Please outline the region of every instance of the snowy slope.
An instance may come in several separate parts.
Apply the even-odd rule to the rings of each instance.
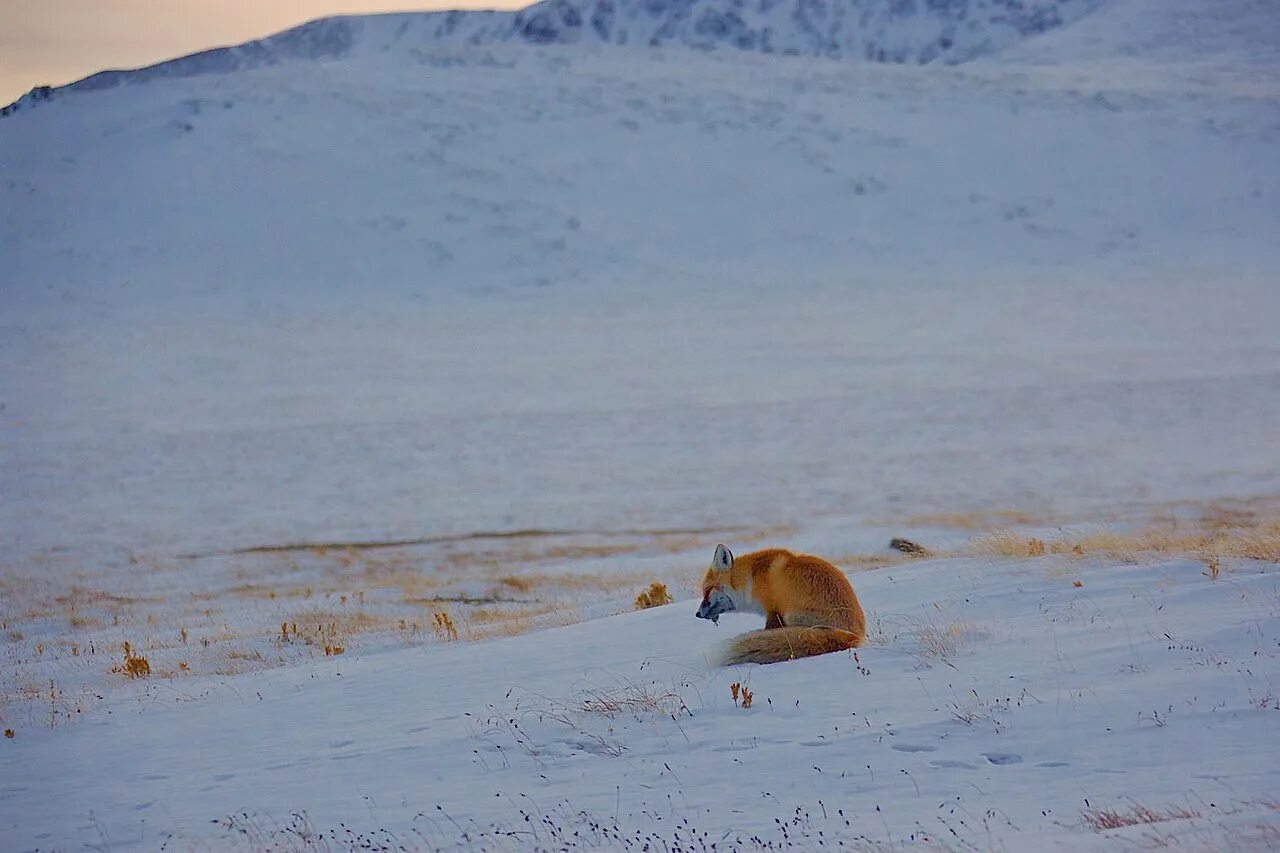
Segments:
[[[291,64],[70,95],[4,121],[0,193],[6,489],[18,499],[0,502],[5,547],[27,554],[68,547],[157,548],[179,553],[303,539],[381,538],[529,527],[592,529],[790,522],[821,512],[880,518],[970,506],[1059,511],[1277,490],[1278,350],[1270,319],[1279,313],[1274,85],[1160,64],[1097,80],[1086,66],[885,67],[736,54],[505,45]]]
[[[559,829],[731,838],[791,833],[803,849],[819,831],[863,836],[867,846],[939,839],[957,849],[1042,849],[1154,844],[1171,832],[1191,850],[1274,845],[1277,593],[1275,566],[1229,560],[1215,582],[1197,560],[1134,565],[1076,559],[923,562],[856,576],[877,641],[861,653],[734,673],[706,669],[707,652],[751,621],[697,622],[690,603],[502,640],[441,644],[412,621],[526,588],[549,621],[615,612],[649,579],[691,579],[719,538],[792,546],[878,565],[887,535],[930,524],[920,516],[998,509],[1045,526],[1156,516],[1179,520],[1214,499],[1280,494],[1280,287],[1279,74],[1267,5],[1249,0],[1116,0],[1075,23],[962,67],[844,63],[743,51],[623,50],[597,44],[439,43],[421,15],[318,23],[273,41],[78,90],[0,120],[0,724],[17,732],[0,743],[0,849],[103,847],[301,847],[307,825],[350,842],[465,846],[495,824],[524,833],[523,807],[550,848]],[[585,691],[657,683],[689,709],[605,718],[581,708]],[[1100,836],[1083,825],[1082,808],[1127,808],[1128,801],[1196,816]],[[278,627],[297,613],[365,630],[334,660]],[[111,670],[124,640],[152,656],[156,675],[136,683]],[[924,652],[931,628],[962,640],[943,660]],[[730,678],[748,680],[757,704],[745,713],[729,699]],[[460,19],[511,34],[508,17]],[[500,850],[530,846],[520,835],[487,839]],[[919,17],[921,44],[937,37],[936,20]]]
[[[1270,0],[1225,0],[1219,3],[1206,3],[1201,0],[1126,0],[1102,5],[1094,15],[1031,41],[1011,46],[1000,58],[1007,63],[1094,65],[1119,60],[1167,64],[1188,64],[1211,63],[1218,72],[1245,72],[1252,68],[1275,68],[1280,50],[1280,21]]]
[[[225,681],[191,679],[71,728],[25,730],[3,747],[0,841],[7,850],[102,846],[114,850],[215,847],[308,849],[304,835],[341,849],[388,843],[394,849],[618,849],[616,835],[654,837],[696,849],[700,839],[724,849],[755,849],[754,838],[807,850],[840,840],[856,849],[1124,849],[1172,836],[1180,849],[1265,849],[1280,834],[1276,734],[1280,719],[1280,620],[1276,566],[1243,562],[1211,582],[1198,561],[1143,565],[953,560],[880,570],[853,578],[871,619],[873,644],[859,652],[762,667],[707,669],[706,659],[719,641],[758,622],[731,614],[717,628],[693,617],[693,601],[503,641],[382,652]],[[1100,834],[1085,825],[1085,808],[1129,810],[1133,804],[1194,816]],[[753,691],[752,708],[736,707],[729,690],[735,680]],[[941,657],[921,638],[954,636]]]
[[[138,70],[102,72],[53,91],[38,89],[10,107],[23,108],[58,92],[88,91],[163,78],[229,72],[299,60],[311,61],[390,51],[402,54],[434,46],[463,44],[481,46],[503,43],[560,44],[584,43],[650,46],[678,45],[701,49],[729,48],[761,52],[898,62],[961,62],[1069,23],[1101,4],[1104,0],[905,0],[753,0],[622,0],[544,0],[520,11],[462,11],[338,17],[317,20],[270,37],[235,46],[213,49]]]

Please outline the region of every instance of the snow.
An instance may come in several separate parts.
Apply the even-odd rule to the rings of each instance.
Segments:
[[[930,0],[922,5],[910,0],[850,0],[845,4],[806,0],[697,0],[545,0],[516,11],[445,11],[322,18],[269,37],[239,45],[215,48],[140,69],[104,71],[50,92],[46,86],[35,90],[6,109],[16,111],[60,92],[90,91],[165,78],[227,73],[283,63],[393,53],[399,56],[445,45],[485,46],[513,42],[529,44],[600,44],[648,47],[681,46],[704,50],[724,49],[899,63],[962,62],[1009,46],[1028,36],[1047,32],[1083,17],[1104,0]]]
[[[740,55],[512,47],[403,57],[276,67],[69,95],[4,120],[3,258],[5,476],[16,499],[0,506],[6,548],[160,548],[179,553],[288,541],[386,538],[532,527],[594,529],[792,522],[832,510],[871,517],[991,506],[1069,512],[1129,503],[1271,493],[1276,485],[1277,290],[1275,92],[1151,72],[1076,88],[1069,67],[904,68]]]
[[[767,667],[707,668],[714,643],[759,621],[729,614],[717,628],[693,617],[694,600],[507,640],[392,650],[236,678],[187,681],[160,699],[60,730],[33,729],[6,745],[5,836],[7,849],[98,843],[119,850],[238,842],[237,832],[210,822],[249,811],[239,824],[282,831],[299,809],[316,832],[350,833],[417,846],[520,848],[532,845],[530,835],[480,841],[492,826],[537,836],[550,849],[552,827],[525,825],[520,810],[589,838],[586,816],[623,833],[682,838],[783,840],[775,819],[807,818],[788,832],[806,850],[820,832],[886,844],[923,839],[1015,849],[1090,848],[1107,840],[1082,827],[1080,809],[1140,802],[1153,808],[1190,807],[1201,817],[1164,828],[1209,850],[1233,820],[1261,821],[1275,838],[1277,814],[1260,803],[1280,781],[1274,753],[1280,629],[1275,565],[1250,564],[1211,582],[1197,561],[1135,566],[1073,564],[1049,572],[1042,562],[953,560],[912,564],[853,577],[869,610],[874,643],[862,650]],[[922,628],[965,625],[958,648],[944,658],[931,656],[915,637]],[[584,712],[583,701],[645,695],[660,701],[660,711]],[[738,680],[754,693],[749,711],[734,704],[729,687]],[[1241,828],[1236,846],[1263,831]]]
[[[410,846],[463,845],[494,824],[524,830],[520,808],[586,833],[579,811],[628,831],[780,838],[779,818],[800,846],[843,830],[888,845],[922,833],[958,848],[1092,848],[1175,830],[1192,849],[1275,844],[1277,592],[1275,565],[1233,559],[1213,581],[1198,560],[952,559],[893,565],[882,546],[899,533],[962,552],[968,535],[926,517],[1007,509],[1022,529],[1111,529],[1218,501],[1280,494],[1280,388],[1276,16],[1255,0],[1112,0],[1075,21],[964,65],[888,65],[681,48],[621,49],[611,44],[438,43],[418,16],[324,21],[261,47],[66,91],[0,119],[0,607],[3,645],[0,848],[51,848],[290,844],[295,811],[319,832],[390,833]],[[882,567],[852,576],[877,641],[859,652],[762,668],[708,669],[715,644],[756,621],[699,622],[687,595],[719,540],[737,551],[777,544]],[[549,585],[517,606],[533,626],[585,620],[509,639],[438,643],[429,623],[439,599],[513,598],[532,578]],[[1187,807],[1201,817],[1098,835],[1082,825],[1081,808],[1124,808],[1129,798],[1153,808]],[[582,690],[677,693],[688,712],[585,713]],[[317,635],[278,636],[304,613],[340,624],[344,654],[325,658]],[[126,639],[149,654],[157,676],[132,682],[108,670]],[[651,579],[671,584],[678,605],[616,616]],[[923,652],[920,634],[952,627],[961,642],[942,659]],[[727,685],[737,679],[757,695],[751,710],[734,707]]]

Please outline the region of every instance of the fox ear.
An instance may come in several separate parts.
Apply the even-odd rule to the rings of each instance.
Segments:
[[[715,551],[712,562],[712,568],[717,571],[727,571],[732,567],[734,559],[732,554],[726,546],[722,544],[718,544]]]

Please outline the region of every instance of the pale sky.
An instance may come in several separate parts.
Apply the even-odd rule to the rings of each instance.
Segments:
[[[0,0],[0,105],[10,103],[35,85],[60,85],[108,68],[128,68],[149,64],[207,48],[238,43],[257,38],[315,18],[335,14],[474,7],[515,7],[527,5],[531,0],[323,0]]]

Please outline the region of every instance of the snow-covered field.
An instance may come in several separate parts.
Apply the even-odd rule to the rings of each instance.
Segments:
[[[1080,19],[963,66],[902,66],[671,47],[445,43],[391,35],[385,20],[360,25],[348,50],[282,55],[216,73],[149,73],[147,82],[60,93],[0,119],[0,725],[0,849],[303,846],[310,831],[338,846],[360,843],[561,847],[570,837],[613,848],[636,830],[688,847],[732,838],[1013,850],[1156,843],[1171,833],[1190,850],[1277,845],[1280,582],[1264,548],[1224,551],[1213,579],[1205,546],[993,557],[971,538],[999,526],[1049,540],[1210,519],[1266,529],[1280,491],[1280,157],[1280,19],[1266,0],[1110,0]],[[713,645],[752,621],[698,622],[692,602],[617,616],[654,579],[686,599],[718,541],[809,549],[848,568],[876,630],[863,651],[765,668],[709,670]],[[1131,808],[1134,802],[1183,819],[1097,834],[1085,810]],[[955,556],[906,563],[884,546],[904,533]],[[125,640],[154,670],[133,681],[120,671]],[[729,697],[735,679],[756,694],[748,711]]]
[[[1194,560],[1137,566],[967,559],[917,563],[855,576],[856,587],[871,609],[872,643],[862,650],[767,667],[708,669],[707,653],[731,632],[758,627],[755,620],[728,615],[717,629],[693,616],[693,601],[505,640],[384,651],[229,679],[197,678],[174,684],[151,702],[119,704],[111,715],[58,730],[30,730],[6,745],[5,836],[8,849],[99,845],[107,849],[212,846],[297,849],[311,832],[327,844],[500,849],[631,846],[652,849],[734,849],[758,839],[816,850],[819,840],[869,849],[938,845],[945,849],[1083,849],[1174,836],[1177,850],[1263,849],[1280,839],[1276,729],[1280,721],[1280,576],[1273,565],[1244,565],[1212,582]],[[1135,804],[1189,817],[1100,835],[1085,826],[1082,809],[1129,809]],[[752,707],[744,710],[730,695],[735,680],[752,691]]]

